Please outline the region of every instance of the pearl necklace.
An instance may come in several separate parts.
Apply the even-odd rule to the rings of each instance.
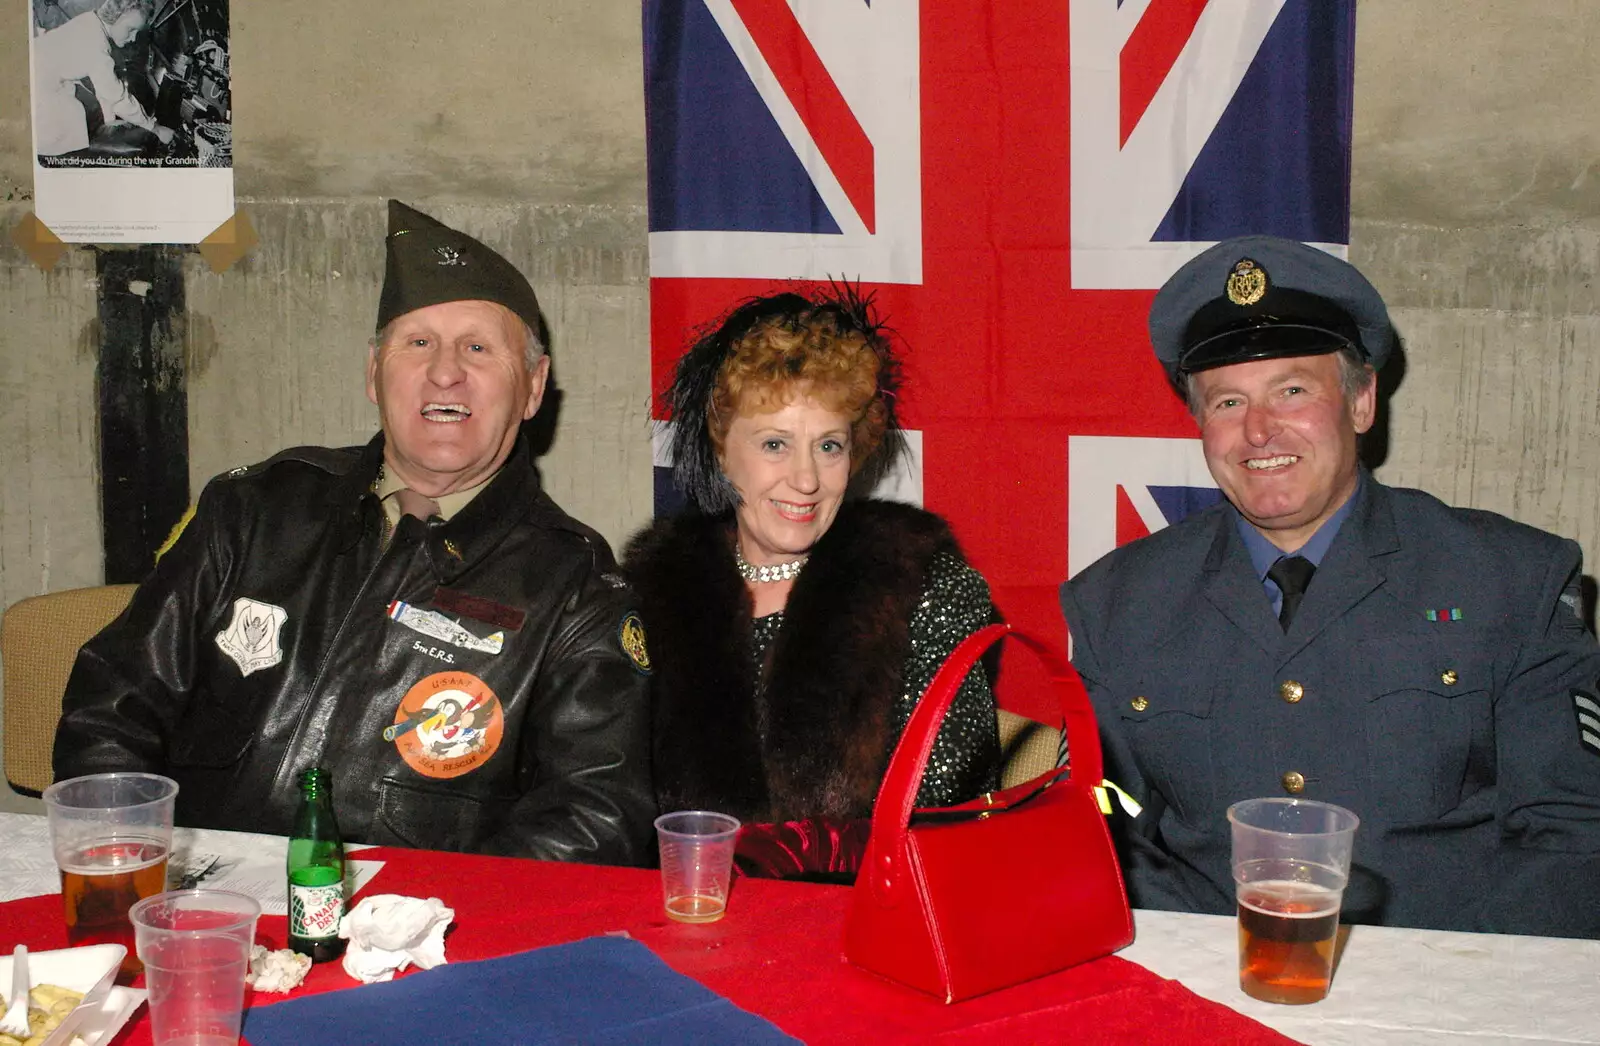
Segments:
[[[797,577],[809,556],[804,556],[789,562],[768,566],[755,566],[746,561],[736,543],[735,549],[736,567],[741,577],[746,581],[762,583],[768,582],[787,581]]]

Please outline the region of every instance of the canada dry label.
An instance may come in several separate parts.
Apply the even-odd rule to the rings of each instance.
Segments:
[[[313,939],[331,938],[336,936],[340,919],[343,913],[344,885],[340,882],[322,886],[289,885],[289,932],[291,936]]]

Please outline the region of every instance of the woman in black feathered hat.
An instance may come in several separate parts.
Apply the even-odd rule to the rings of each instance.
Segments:
[[[949,529],[939,517],[904,504],[850,496],[889,466],[903,443],[894,412],[899,373],[888,330],[876,321],[871,301],[846,286],[812,298],[789,292],[744,302],[694,344],[680,362],[669,392],[674,478],[695,511],[656,522],[634,538],[623,557],[650,631],[654,712],[654,775],[661,809],[715,809],[744,820],[737,861],[748,874],[853,879],[866,841],[872,803],[894,745],[934,671],[959,641],[994,618],[986,582],[964,559]],[[969,676],[938,737],[918,798],[923,807],[962,802],[996,786],[1000,756],[990,681],[980,667]]]

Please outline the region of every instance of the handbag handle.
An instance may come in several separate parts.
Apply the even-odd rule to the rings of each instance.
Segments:
[[[939,728],[967,675],[989,647],[1008,634],[1034,653],[1048,670],[1062,712],[1068,740],[1070,779],[1089,789],[1099,785],[1104,775],[1096,718],[1081,687],[1072,687],[1073,670],[1056,650],[1002,623],[987,626],[969,635],[947,657],[913,711],[893,754],[873,807],[871,836],[873,856],[869,872],[874,893],[882,904],[892,904],[905,870],[906,837],[918,790]]]

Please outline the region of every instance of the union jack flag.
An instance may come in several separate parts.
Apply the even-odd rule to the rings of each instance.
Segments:
[[[845,273],[864,281],[914,284],[921,282],[921,175],[917,4],[889,0],[790,4],[782,0],[645,0],[651,274],[658,277],[744,277],[824,280]]]
[[[1250,233],[1270,233],[1317,244],[1342,253],[1348,237],[1354,3],[1336,0],[1071,0],[1073,286],[1087,288],[1156,288],[1184,262],[1219,240]]]
[[[1105,436],[1076,436],[1069,438],[1069,531],[1071,538],[1068,573],[1075,574],[1115,548],[1177,522],[1190,513],[1216,504],[1223,497],[1207,469],[1199,441],[1193,439]]]
[[[1010,621],[1045,637],[1063,633],[1055,586],[1095,557],[1213,497],[1189,417],[1152,356],[1144,324],[1152,290],[1194,253],[1231,234],[1266,231],[1339,249],[1347,241],[1354,0],[646,0],[643,7],[649,174],[652,376],[659,391],[693,332],[748,295],[775,292],[785,280],[859,279],[909,346],[901,418],[917,434],[920,468],[901,488],[949,520]]]

